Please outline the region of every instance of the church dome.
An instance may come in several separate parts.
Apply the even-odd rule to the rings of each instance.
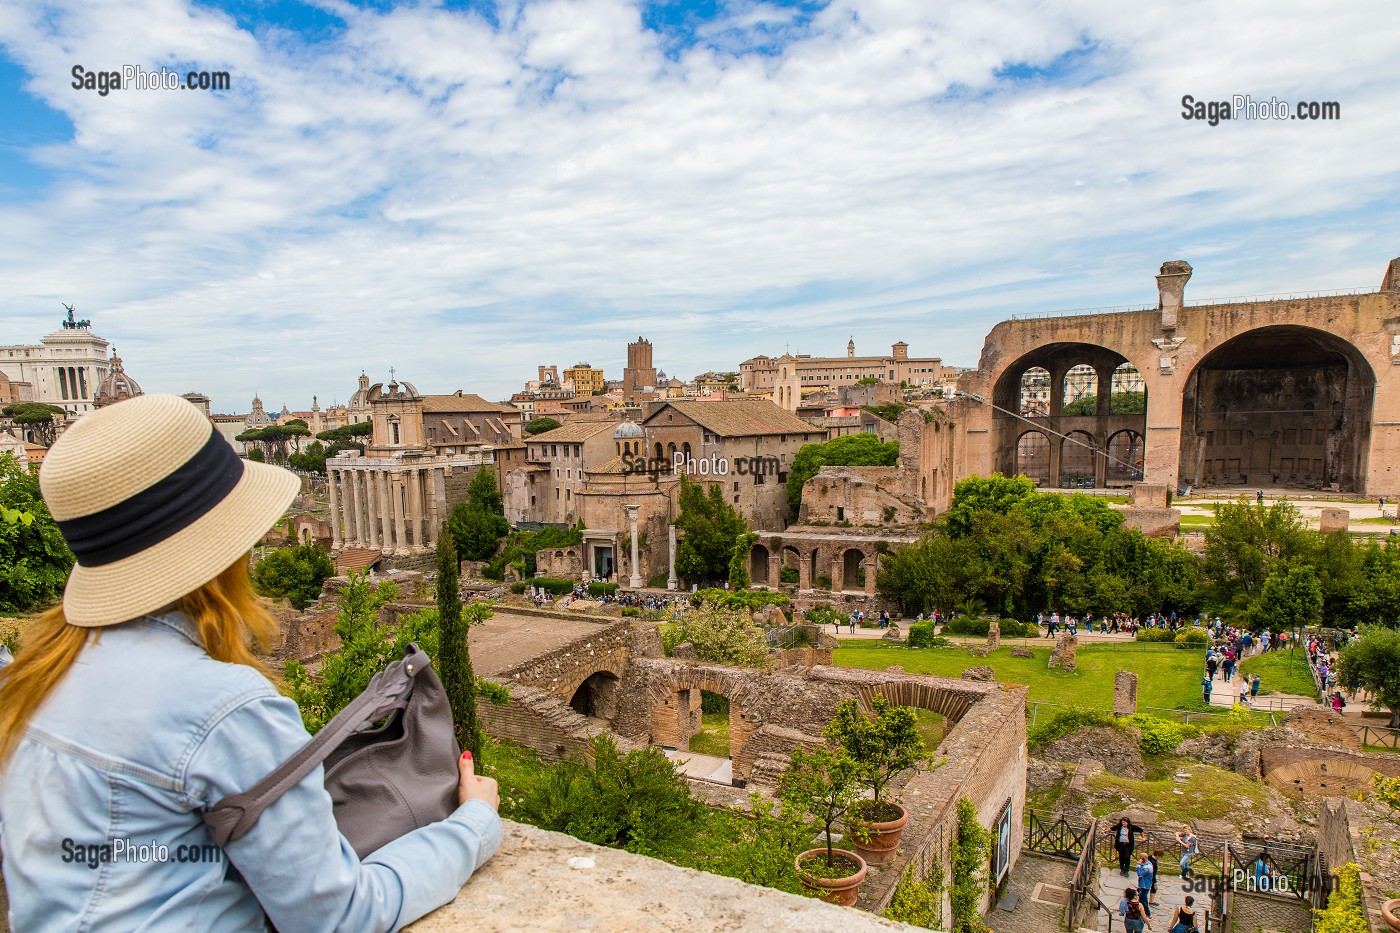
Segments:
[[[615,430],[613,436],[615,440],[635,439],[644,438],[645,434],[641,426],[631,421],[624,421]]]
[[[114,347],[107,374],[94,394],[93,404],[96,409],[142,395],[143,392],[138,383],[124,371],[121,359],[116,355]]]

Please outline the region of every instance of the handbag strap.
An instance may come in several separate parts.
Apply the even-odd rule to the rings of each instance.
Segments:
[[[240,838],[254,826],[263,812],[319,765],[350,736],[366,729],[395,709],[401,709],[418,675],[431,666],[431,659],[411,642],[406,648],[404,658],[390,663],[384,670],[374,675],[366,689],[311,738],[309,742],[248,790],[223,798],[202,815],[212,839],[221,847]]]

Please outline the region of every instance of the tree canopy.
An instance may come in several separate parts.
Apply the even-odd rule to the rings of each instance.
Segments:
[[[310,436],[309,428],[302,423],[293,422],[285,424],[276,424],[265,427],[246,430],[233,438],[238,442],[254,445],[263,451],[266,461],[277,463],[288,463],[288,444],[300,453],[300,438]]]
[[[7,519],[0,522],[0,612],[28,612],[42,608],[60,598],[74,559],[40,495],[37,473],[23,467],[10,453],[0,454],[0,513]]]
[[[680,512],[676,525],[682,536],[677,545],[676,568],[679,576],[690,582],[703,583],[728,579],[731,559],[738,541],[748,530],[743,517],[725,500],[719,484],[698,484],[682,474],[678,496]]]
[[[795,515],[800,508],[803,485],[825,465],[864,466],[893,466],[898,460],[898,441],[883,442],[874,434],[860,433],[838,437],[819,444],[807,444],[800,448],[794,459],[787,481],[787,496]]]
[[[316,544],[310,543],[271,551],[254,567],[252,577],[255,587],[262,595],[273,598],[287,598],[296,609],[303,610],[319,596],[324,581],[335,574],[335,567],[329,555]]]
[[[41,446],[48,446],[53,443],[58,422],[66,418],[66,411],[62,407],[46,403],[36,402],[21,402],[5,406],[0,410],[0,414],[15,424],[33,428]]]
[[[1345,646],[1340,653],[1340,682],[1348,684],[1354,681],[1373,694],[1391,713],[1391,727],[1400,727],[1400,631],[1392,627],[1368,626],[1362,630],[1361,637]]]
[[[1142,392],[1130,391],[1128,392],[1115,392],[1110,397],[1110,414],[1117,415],[1142,414],[1146,413],[1146,395]],[[1064,405],[1063,414],[1069,416],[1091,416],[1097,414],[1097,397],[1087,396]]]
[[[1146,614],[1171,610],[1194,610],[1198,603],[1196,558],[1179,545],[1144,537],[1139,530],[1122,528],[1122,515],[1098,497],[1037,492],[1030,479],[996,476],[961,480],[955,487],[952,505],[937,521],[935,529],[917,543],[884,556],[877,574],[877,588],[909,614],[937,609],[946,615],[970,600],[977,600],[1003,616],[1024,619],[1040,611]]]
[[[494,468],[483,465],[473,478],[468,488],[467,500],[454,506],[446,525],[448,533],[452,535],[458,556],[462,559],[477,561],[489,560],[495,553],[500,542],[509,532],[510,526],[502,514],[502,498],[496,484]]]
[[[550,417],[537,417],[526,423],[523,429],[524,436],[530,436],[556,429],[562,425],[559,421]]]

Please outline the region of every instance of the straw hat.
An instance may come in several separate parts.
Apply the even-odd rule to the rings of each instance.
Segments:
[[[241,459],[208,419],[186,399],[172,395],[143,395],[88,413],[61,436],[43,460],[39,479],[43,497],[77,560],[66,586],[63,607],[70,624],[92,627],[114,624],[154,611],[207,583],[239,560],[284,513],[299,490],[299,479],[287,470]]]

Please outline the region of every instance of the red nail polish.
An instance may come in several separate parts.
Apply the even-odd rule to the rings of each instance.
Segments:
[[[463,753],[462,758],[468,760],[472,760],[473,758],[471,751],[468,750]]]

